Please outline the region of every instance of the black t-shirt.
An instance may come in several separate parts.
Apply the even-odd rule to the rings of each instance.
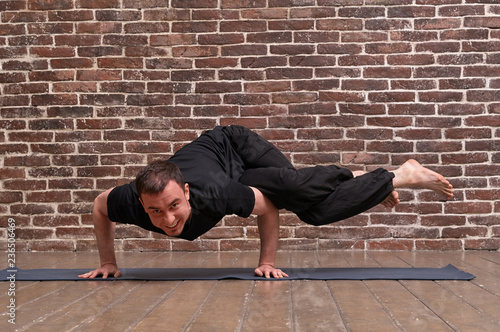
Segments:
[[[186,222],[184,229],[179,237],[188,240],[192,241],[212,228],[226,215],[235,214],[242,217],[248,217],[254,208],[255,200],[254,194],[251,188],[238,182],[245,168],[242,159],[234,150],[228,137],[224,132],[223,127],[217,127],[207,132],[178,151],[168,160],[178,166],[190,189],[190,203],[192,210],[192,218]],[[108,215],[111,221],[137,225],[148,230],[164,234],[163,230],[154,226],[140,203],[134,180],[131,183],[116,187],[109,194],[107,202],[108,208]]]

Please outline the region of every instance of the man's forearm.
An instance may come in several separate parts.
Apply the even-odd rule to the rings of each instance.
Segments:
[[[109,221],[95,220],[94,223],[95,230],[101,266],[107,264],[112,264],[117,265],[114,247],[114,243],[115,223]]]
[[[255,270],[255,274],[267,278],[273,277],[278,278],[288,277],[288,275],[279,269],[274,268],[279,238],[279,212],[272,202],[268,199],[256,188],[250,187],[254,191],[255,197],[255,204],[252,213],[257,215],[258,228],[261,242],[261,247],[259,265]]]
[[[279,238],[279,214],[277,210],[276,210],[264,215],[258,216],[258,225],[261,243],[260,257],[259,261],[259,265],[269,265],[274,267]]]
[[[107,215],[107,207],[106,205],[107,193],[104,193],[95,200],[93,212],[94,227],[101,264],[102,267],[105,264],[112,264],[117,265],[115,254],[114,245],[115,227],[115,223],[110,220]]]

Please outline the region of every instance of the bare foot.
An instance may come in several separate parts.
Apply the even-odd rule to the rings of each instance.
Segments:
[[[399,193],[396,191],[392,191],[390,195],[385,198],[380,204],[384,206],[384,207],[391,208],[395,207],[400,201],[399,198]]]
[[[452,185],[441,175],[424,167],[414,160],[410,159],[399,168],[393,172],[395,175],[393,182],[395,188],[411,188],[428,189],[444,195],[448,199],[453,198],[453,192]]]

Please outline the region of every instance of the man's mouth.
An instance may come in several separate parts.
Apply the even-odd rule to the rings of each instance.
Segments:
[[[174,225],[170,226],[166,226],[166,227],[171,229],[176,227],[178,225],[179,221],[177,221]]]

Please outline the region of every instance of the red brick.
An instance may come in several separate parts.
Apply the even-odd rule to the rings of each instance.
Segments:
[[[334,141],[322,141],[318,142],[318,151],[334,152],[332,162],[337,162],[341,159],[339,157],[334,155],[339,151],[359,151],[363,150],[364,146],[364,142],[359,140],[338,140]]]
[[[58,213],[65,214],[77,214],[79,215],[84,214],[88,214],[92,213],[93,204],[87,204],[81,203],[77,204],[71,203],[67,203],[69,204],[58,204],[57,211]]]
[[[142,68],[143,66],[143,59],[139,58],[101,58],[96,60],[99,68]]]
[[[481,153],[463,154],[457,153],[459,154],[443,154],[442,157],[442,162],[446,164],[457,164],[462,165],[467,163],[473,160],[478,163],[484,162],[488,162],[489,158],[487,154],[485,153]]]
[[[303,103],[310,102],[314,102],[317,98],[317,94],[312,92],[282,92],[280,93],[274,93],[272,96],[272,103],[282,104]]]
[[[445,206],[445,213],[456,214],[484,214],[492,212],[492,207],[491,203],[481,202],[448,202]]]
[[[112,129],[121,128],[122,126],[122,121],[118,119],[84,119],[80,120],[81,119],[77,120],[77,128],[80,129]]]
[[[200,59],[196,59],[195,62],[195,67],[198,68],[220,68],[235,67],[239,64],[237,59],[225,58],[202,58]]]
[[[9,141],[12,142],[50,142],[54,139],[54,134],[50,132],[13,132],[9,134]]]
[[[284,66],[288,63],[286,57],[282,57],[277,56],[271,57],[267,57],[263,56],[265,57],[245,57],[241,58],[241,66],[244,68],[262,68],[280,66]]]
[[[29,249],[32,251],[74,251],[75,249],[74,240],[36,240],[29,242]]]
[[[100,35],[60,35],[55,37],[55,46],[94,46],[100,44]]]
[[[458,238],[479,237],[484,237],[487,235],[488,231],[487,227],[481,227],[475,226],[477,227],[447,227],[442,229],[442,237],[447,238]]]
[[[222,93],[241,92],[242,88],[241,83],[235,82],[207,82],[205,83],[196,83],[195,88],[195,93]]]
[[[491,238],[489,239],[466,239],[464,249],[479,250],[497,250],[500,246],[500,238]]]
[[[173,47],[172,52],[175,57],[212,57],[217,56],[219,51],[217,47],[207,46],[181,46],[179,47]]]
[[[39,57],[51,57],[55,55],[56,53],[58,57],[74,57],[75,55],[75,49],[70,47],[33,47],[31,48],[30,49],[30,53]]]
[[[5,191],[1,193],[0,194],[0,202],[3,203],[10,203],[23,202],[23,197],[21,192],[15,192]]]
[[[81,94],[79,100],[80,98],[80,104],[85,105],[94,105],[98,106],[113,105],[120,105],[124,103],[125,96],[120,94]]]
[[[392,129],[351,129],[346,131],[346,137],[350,138],[366,140],[386,140],[391,139],[395,136]]]
[[[295,163],[305,165],[321,165],[338,163],[340,161],[340,157],[336,154],[332,153],[304,153],[300,154],[295,152],[294,157]]]
[[[472,165],[470,166],[466,166],[465,173],[466,176],[486,176],[499,175],[500,173],[500,167],[497,165]]]
[[[449,240],[445,239],[433,240],[418,240],[418,238],[415,242],[415,249],[418,250],[463,250],[463,245],[461,240]]]
[[[321,250],[361,250],[365,249],[365,241],[363,240],[335,240],[337,239],[329,240],[321,240],[320,238],[318,245],[318,249]]]
[[[369,93],[368,97],[370,101],[375,102],[414,102],[415,100],[415,93],[411,92],[377,92],[375,93]]]
[[[30,81],[69,81],[73,79],[74,77],[74,71],[72,70],[60,70],[56,71],[44,71],[30,72],[28,75]]]
[[[16,214],[28,215],[39,214],[52,214],[55,212],[52,206],[34,204],[15,204],[10,206],[10,209],[11,213]]]
[[[123,143],[121,142],[101,142],[97,143],[79,143],[78,146],[79,153],[87,153],[91,154],[96,153],[121,153],[124,151],[123,148]]]
[[[385,60],[383,56],[361,55],[350,55],[346,56],[340,56],[338,61],[340,66],[357,66],[378,65],[383,65]]]
[[[267,47],[264,45],[253,45],[247,44],[249,45],[227,46],[222,46],[221,49],[221,55],[224,56],[243,56],[258,55],[262,56],[267,54]]]
[[[371,250],[404,250],[406,251],[414,249],[414,240],[404,239],[389,239],[385,240],[368,240],[366,243],[366,249]]]
[[[498,220],[498,216],[494,215],[483,215],[479,216],[472,216],[468,219],[471,224],[478,225],[485,225],[487,226],[498,225],[499,221]]]
[[[140,70],[125,70],[123,74],[123,78],[127,80],[147,80],[145,81],[152,80],[169,80],[170,76],[170,73],[166,71],[160,71]],[[176,86],[183,87],[185,86],[183,85],[179,85],[179,84]],[[174,91],[177,92],[182,92],[180,91]]]
[[[105,166],[98,167],[100,166],[94,166],[92,167],[86,167],[78,168],[77,172],[77,176],[80,177],[100,177],[115,176],[119,176],[121,173],[121,168],[119,167]]]
[[[418,95],[420,101],[425,102],[439,103],[440,102],[457,102],[463,100],[463,96],[464,96],[462,92],[443,92],[439,91],[441,92],[419,92]]]
[[[82,81],[106,81],[119,80],[121,77],[121,73],[120,71],[112,70],[79,70],[77,73],[77,80]]]
[[[318,45],[317,50],[319,54],[357,54],[362,53],[362,49],[360,45],[354,44],[343,44],[331,43],[333,44],[325,43],[327,44],[322,44]]]
[[[92,188],[93,186],[93,180],[91,179],[78,179],[73,178],[69,179],[53,179],[49,180],[49,183],[48,188],[53,189],[71,189]]]

